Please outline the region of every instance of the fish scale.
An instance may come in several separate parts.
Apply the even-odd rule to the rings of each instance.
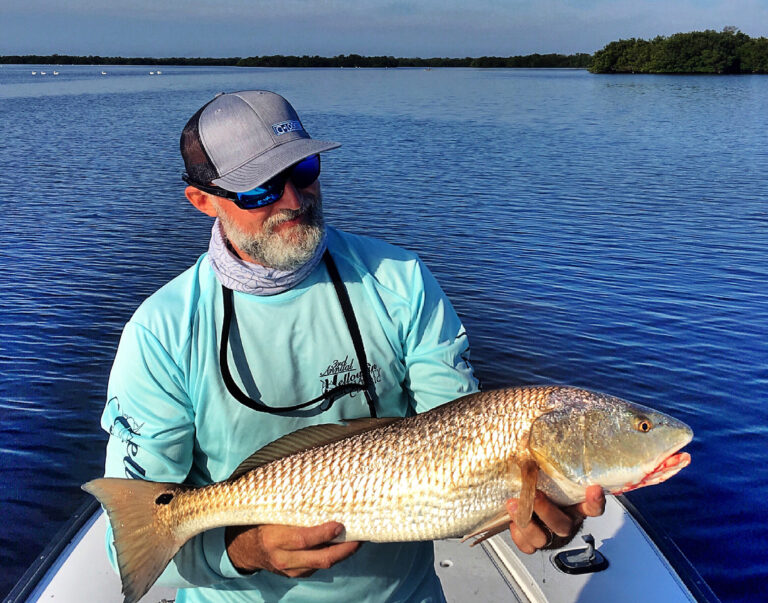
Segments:
[[[151,586],[179,548],[193,535],[220,526],[266,524],[312,526],[335,520],[346,527],[339,539],[383,542],[429,540],[465,535],[485,538],[505,528],[512,519],[523,527],[531,518],[536,487],[562,506],[582,501],[587,485],[598,484],[611,493],[662,482],[688,464],[690,456],[674,453],[691,440],[692,432],[686,425],[662,413],[603,394],[570,387],[540,386],[503,389],[469,395],[417,416],[400,419],[362,419],[343,425],[317,425],[289,434],[246,459],[229,480],[198,488],[178,485],[109,478],[96,479],[82,486],[104,503],[113,528],[117,558],[127,602],[137,601]],[[506,515],[505,503],[510,497],[520,498],[515,518]]]

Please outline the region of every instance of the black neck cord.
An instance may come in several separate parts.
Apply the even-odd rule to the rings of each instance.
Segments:
[[[350,334],[361,371],[363,384],[355,383],[335,387],[324,394],[307,402],[287,407],[273,408],[251,398],[237,386],[228,367],[227,352],[231,323],[234,312],[232,290],[222,284],[224,314],[223,318],[219,360],[223,380],[230,394],[241,403],[254,410],[278,415],[306,408],[328,399],[331,404],[340,397],[362,390],[368,404],[371,417],[376,417],[375,393],[360,332],[350,300],[335,263],[327,248],[322,258],[332,280]]]

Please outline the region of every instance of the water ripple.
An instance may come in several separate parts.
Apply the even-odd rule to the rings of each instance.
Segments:
[[[143,77],[143,68],[113,68],[105,78],[82,66],[63,71],[59,81],[29,82],[20,67],[2,70],[0,120],[8,153],[0,177],[0,204],[7,226],[0,231],[0,410],[0,485],[8,529],[0,535],[0,563],[8,570],[0,582],[2,594],[82,500],[79,484],[100,472],[105,438],[98,426],[109,369],[122,326],[142,299],[192,263],[206,248],[211,225],[184,201],[177,139],[186,118],[217,91],[261,87],[278,90],[292,100],[312,135],[341,141],[344,147],[327,155],[322,180],[328,221],[350,231],[374,235],[418,252],[443,284],[470,332],[473,362],[486,387],[523,383],[566,383],[606,391],[670,412],[694,426],[693,464],[672,481],[631,496],[654,524],[670,533],[724,600],[745,600],[768,580],[766,557],[768,481],[765,452],[768,447],[768,266],[766,146],[768,81],[762,78],[603,77],[573,71],[168,69],[162,78]]]

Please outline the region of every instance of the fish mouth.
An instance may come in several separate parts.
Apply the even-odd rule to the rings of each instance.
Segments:
[[[637,482],[625,484],[622,488],[614,493],[621,494],[643,487],[658,484],[668,479],[690,464],[691,458],[690,454],[686,452],[678,452],[670,455],[665,458],[649,473]]]

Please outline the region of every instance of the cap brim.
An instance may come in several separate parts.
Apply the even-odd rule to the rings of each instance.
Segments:
[[[340,147],[340,143],[305,138],[292,141],[276,147],[247,163],[212,181],[215,185],[232,192],[244,192],[259,186],[289,167],[312,155]]]

